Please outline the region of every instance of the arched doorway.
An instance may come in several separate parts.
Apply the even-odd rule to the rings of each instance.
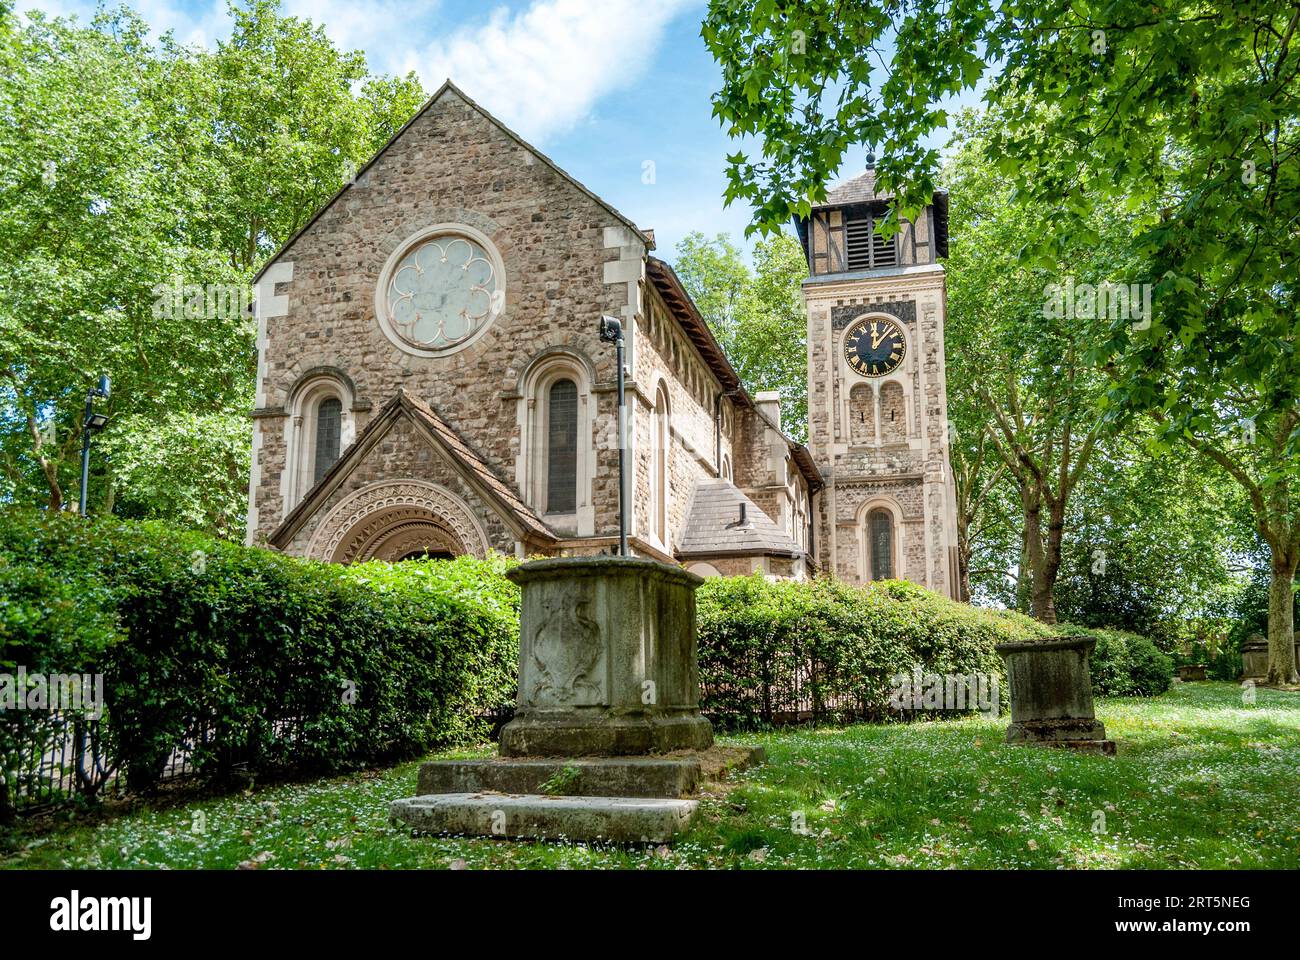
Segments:
[[[374,559],[396,561],[413,557],[452,557],[468,554],[485,557],[489,546],[485,533],[465,502],[450,491],[435,484],[411,480],[371,484],[349,495],[330,511],[312,536],[306,553],[310,557],[342,563],[351,563]]]
[[[417,562],[421,561],[448,560],[454,559],[454,555],[448,552],[421,550],[416,550],[397,558],[395,562],[403,562],[410,561]]]
[[[343,538],[331,559],[337,562],[348,563],[377,559],[393,562],[405,559],[433,555],[450,558],[469,552],[458,536],[435,516],[423,507],[404,507],[375,513],[359,524]]]

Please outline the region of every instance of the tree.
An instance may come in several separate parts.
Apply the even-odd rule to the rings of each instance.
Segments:
[[[127,421],[105,436],[102,446],[111,470],[107,510],[128,518],[168,517],[173,523],[210,532],[230,540],[243,539],[251,452],[246,418],[221,412],[207,413],[181,410],[167,413],[160,422],[151,418],[143,426]]]
[[[202,118],[203,148],[210,159],[201,227],[235,270],[249,277],[276,248],[294,234],[416,111],[426,97],[414,72],[400,79],[370,76],[363,53],[336,49],[321,26],[300,18],[281,16],[281,0],[248,0],[247,6],[230,5],[234,23],[231,37],[193,59],[187,82],[181,89],[185,110]]]
[[[954,443],[950,448],[951,464],[954,476],[955,506],[957,523],[958,553],[959,599],[968,603],[972,599],[971,576],[971,562],[976,546],[984,538],[988,526],[997,519],[989,504],[1005,477],[1005,464],[990,462],[995,458],[990,450],[992,433],[985,427],[978,430],[974,444]]]
[[[1094,468],[1074,496],[1068,523],[1076,533],[1064,555],[1057,591],[1058,610],[1063,620],[1089,626],[1122,628],[1153,637],[1166,652],[1191,635],[1189,625],[1221,619],[1220,611],[1241,588],[1240,570],[1229,569],[1230,559],[1252,546],[1252,530],[1241,517],[1243,496],[1229,478],[1202,458],[1170,455],[1156,449],[1152,424],[1136,424],[1142,429],[1117,439],[1095,459]]]
[[[101,372],[113,376],[112,424],[92,472],[92,507],[203,525],[235,538],[242,523],[235,490],[246,482],[256,352],[251,318],[246,310],[190,309],[190,290],[235,292],[228,300],[246,308],[252,275],[414,112],[423,95],[417,78],[371,77],[360,54],[338,51],[318,26],[282,15],[276,1],[232,5],[234,31],[212,51],[177,44],[169,35],[150,46],[147,25],[128,10],[99,15],[90,26],[37,15],[22,29],[8,8],[0,8],[0,98],[8,121],[0,129],[0,327],[0,496],[61,509],[77,481],[80,420],[86,390]],[[170,303],[173,284],[183,291],[182,303]]]
[[[803,443],[807,436],[807,389],[806,320],[800,286],[807,275],[807,264],[798,240],[784,232],[755,244],[753,271],[745,264],[741,250],[723,233],[711,240],[694,231],[677,245],[675,269],[743,381],[752,390],[780,390],[782,397],[782,428],[793,438]]]
[[[151,321],[148,310],[155,281],[187,265],[189,254],[174,237],[177,168],[185,159],[160,129],[159,111],[149,92],[160,83],[163,69],[144,46],[145,24],[126,12],[99,20],[99,29],[86,29],[37,15],[20,31],[10,10],[0,10],[0,53],[4,76],[0,90],[7,122],[0,126],[0,164],[5,172],[0,207],[0,450],[6,486],[12,499],[43,499],[52,510],[63,506],[67,484],[74,481],[82,406],[87,389],[100,372],[112,372],[119,387],[134,388],[132,374],[180,364],[189,331]]]
[[[1054,590],[1068,535],[1071,496],[1087,477],[1101,446],[1110,440],[1115,430],[1097,408],[1106,380],[1087,359],[1090,346],[1108,325],[1083,303],[1058,304],[1056,293],[1065,294],[1054,281],[1068,271],[1071,292],[1087,290],[1131,269],[1123,253],[1123,219],[1096,217],[1088,239],[1061,250],[1061,259],[1047,267],[1024,259],[1020,253],[1032,240],[1037,218],[1055,216],[1055,205],[1028,212],[1015,202],[1014,185],[990,159],[989,139],[999,126],[997,113],[964,115],[956,137],[957,148],[944,174],[950,193],[952,241],[949,262],[949,314],[946,336],[952,416],[958,432],[974,438],[974,449],[958,442],[954,468],[958,485],[959,528],[976,520],[973,512],[990,494],[965,474],[988,458],[995,459],[1013,485],[1020,507],[1023,550],[1017,593],[1028,598],[1030,614],[1046,623],[1056,621]]]
[[[916,211],[932,194],[938,157],[922,141],[947,121],[940,101],[993,75],[986,99],[1006,109],[1006,122],[993,144],[994,154],[1026,203],[1061,202],[1061,216],[1041,226],[1031,252],[1058,252],[1087,236],[1097,210],[1130,212],[1127,243],[1149,269],[1132,280],[1154,285],[1154,310],[1148,325],[1115,322],[1091,354],[1113,377],[1107,400],[1111,418],[1151,417],[1165,443],[1184,442],[1228,473],[1247,493],[1257,528],[1271,555],[1269,682],[1296,682],[1292,588],[1300,553],[1300,368],[1296,345],[1296,254],[1300,219],[1300,54],[1296,49],[1300,3],[1257,0],[1211,9],[1193,0],[1174,0],[1158,6],[1136,0],[981,0],[938,6],[886,2],[845,5],[830,0],[712,1],[701,33],[724,73],[714,110],[732,134],[760,139],[762,160],[731,156],[727,196],[755,201],[755,228],[774,229],[794,214],[806,215],[852,144],[864,142],[884,151],[878,179],[898,195],[901,213]]]

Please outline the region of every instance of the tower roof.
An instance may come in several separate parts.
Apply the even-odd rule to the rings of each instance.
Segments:
[[[841,181],[830,188],[827,193],[827,198],[824,202],[815,204],[813,208],[838,207],[861,203],[892,200],[892,193],[878,193],[876,189],[876,175],[874,167],[869,167],[867,170],[851,178]]]

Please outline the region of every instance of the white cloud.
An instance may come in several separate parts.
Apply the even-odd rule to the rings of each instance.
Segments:
[[[433,41],[421,55],[411,54],[398,70],[415,69],[429,89],[435,89],[447,78],[527,139],[539,141],[570,129],[587,117],[598,99],[605,95],[631,87],[651,63],[669,22],[682,10],[695,4],[695,0],[537,0],[517,14],[501,7],[493,11],[486,23],[464,27],[446,38]]]
[[[402,67],[412,48],[417,46],[442,19],[439,15],[441,4],[435,0],[364,0],[284,0],[283,12],[287,15],[309,20],[323,27],[326,34],[341,51],[359,50],[365,53],[371,72],[406,72]]]
[[[317,22],[340,48],[364,50],[372,70],[400,74],[414,69],[431,92],[449,77],[468,94],[528,139],[540,141],[564,132],[589,119],[595,104],[605,95],[631,88],[644,74],[657,53],[668,24],[683,10],[700,6],[701,0],[534,0],[521,10],[500,6],[470,22],[454,16],[449,3],[402,0],[285,0],[284,12]],[[158,35],[172,29],[180,41],[210,45],[229,36],[231,23],[224,0],[129,0]],[[56,14],[75,13],[88,21],[99,0],[26,0],[29,4]]]
[[[179,42],[213,46],[216,40],[228,37],[232,22],[228,14],[225,0],[200,0],[190,10],[174,0],[128,0],[127,5],[134,9],[149,26],[154,36],[159,36],[171,30]],[[89,24],[100,6],[115,10],[117,3],[102,4],[97,0],[29,0],[18,4],[18,10],[39,9],[51,16],[76,16],[81,22]]]

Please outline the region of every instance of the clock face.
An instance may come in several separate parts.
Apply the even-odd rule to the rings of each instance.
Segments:
[[[868,377],[884,376],[898,368],[905,354],[905,340],[901,329],[893,321],[881,319],[865,319],[853,323],[846,332],[844,344],[845,356],[850,367],[858,374]]]

